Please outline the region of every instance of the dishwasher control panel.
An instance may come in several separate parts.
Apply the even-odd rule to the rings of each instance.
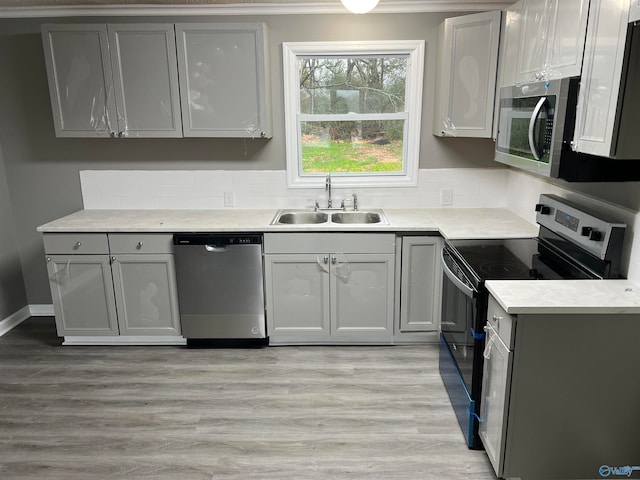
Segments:
[[[217,234],[199,233],[190,233],[188,234],[174,234],[174,245],[214,245],[218,246],[235,245],[251,245],[262,244],[262,234],[247,234],[241,233],[225,234],[215,233]]]

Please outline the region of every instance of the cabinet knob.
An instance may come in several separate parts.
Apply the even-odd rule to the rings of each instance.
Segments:
[[[143,242],[141,241],[140,240],[137,244],[136,248],[139,249],[141,249],[143,246]]]
[[[323,259],[324,264],[328,264],[329,260],[329,257],[328,256],[324,256]]]
[[[334,255],[334,257],[332,257],[331,261],[332,265],[336,265],[337,261],[337,259]]]
[[[111,257],[112,262],[115,262],[116,261],[116,257],[114,256]]]
[[[77,249],[81,247],[82,243],[79,241],[75,243],[74,248],[75,249]]]
[[[47,257],[46,260],[47,262],[51,262],[52,258],[51,260],[51,257]]]
[[[117,134],[115,134],[117,133],[112,131],[110,134],[111,137],[114,138],[115,138]]]

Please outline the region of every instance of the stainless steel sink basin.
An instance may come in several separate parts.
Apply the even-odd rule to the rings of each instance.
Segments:
[[[346,224],[361,224],[384,223],[381,214],[377,212],[358,211],[354,212],[345,212],[333,213],[330,220],[335,223]]]
[[[328,214],[323,212],[307,211],[279,211],[271,224],[319,224],[328,222],[329,218]]]
[[[270,224],[275,225],[295,225],[344,224],[356,225],[361,224],[389,224],[382,210],[368,211],[343,211],[331,213],[326,211],[298,210],[279,210]]]

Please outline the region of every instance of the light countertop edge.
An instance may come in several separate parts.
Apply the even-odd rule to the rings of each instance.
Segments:
[[[531,238],[537,236],[538,226],[530,223],[509,210],[497,208],[438,208],[416,209],[384,209],[383,210],[390,224],[366,224],[270,225],[277,209],[175,210],[82,210],[52,221],[37,227],[37,231],[44,233],[99,232],[109,233],[124,232],[238,232],[242,231],[269,232],[412,232],[438,233],[446,238]]]
[[[485,282],[485,286],[507,313],[515,315],[536,314],[640,314],[640,286],[628,280],[610,280],[490,280]]]

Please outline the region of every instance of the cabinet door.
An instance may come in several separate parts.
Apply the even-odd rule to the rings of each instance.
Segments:
[[[342,336],[347,335],[355,336],[365,334],[373,334],[386,337],[392,335],[393,331],[394,266],[395,256],[390,254],[331,254],[331,329],[332,335]]]
[[[566,78],[580,75],[582,66],[589,7],[589,0],[553,0],[550,13],[549,34],[547,49],[546,60],[548,71],[548,78]]]
[[[118,325],[115,306],[112,278],[108,255],[52,255],[47,257],[47,267],[54,308],[58,336],[83,335],[89,336],[106,335],[118,335]]]
[[[494,106],[493,132],[492,137],[495,142],[497,136],[500,101],[499,93],[501,87],[515,85],[516,83],[518,56],[518,50],[520,39],[522,0],[505,9],[503,14],[500,41],[498,69],[496,91]]]
[[[108,26],[109,40],[117,107],[117,136],[136,137],[182,137],[174,27],[170,24],[115,24]]]
[[[116,107],[113,93],[112,74],[109,55],[107,30],[105,25],[71,25],[50,24],[41,26],[45,58],[56,137],[102,137],[111,135],[116,121]]]
[[[605,0],[592,0],[584,57],[584,67],[581,80],[581,87],[578,102],[574,143],[575,149],[579,152],[607,157],[614,154],[616,119],[627,32],[627,23],[629,8],[629,3]]]
[[[180,335],[180,321],[178,307],[174,262],[173,254],[142,254],[140,255],[117,255],[112,258],[112,266],[116,305],[120,330],[120,335]]]
[[[271,137],[271,119],[267,70],[266,29],[265,24],[176,24],[176,29],[184,136],[203,137]]]
[[[490,138],[492,133],[495,90],[501,15],[501,11],[494,11],[446,19],[440,28],[439,92],[436,96],[437,107],[435,111],[434,135]]]
[[[479,425],[479,433],[488,456],[498,476],[502,476],[504,468],[504,453],[506,437],[508,404],[510,391],[512,360],[512,354],[501,340],[493,329],[488,326],[483,375],[481,405],[481,421]]]
[[[402,248],[402,272],[400,296],[400,332],[416,332],[437,331],[439,327],[438,315],[440,303],[435,299],[439,298],[440,287],[439,263],[439,240],[432,237],[404,237]]]
[[[552,0],[523,0],[521,13],[520,17],[521,21],[521,31],[518,55],[518,65],[516,78],[518,83],[525,83],[540,80],[540,74],[545,68],[549,23],[549,17],[548,13],[550,9]]]
[[[286,255],[265,255],[265,281],[267,316],[267,326],[269,337],[275,338],[289,335],[301,338],[309,337],[315,339],[330,336],[330,325],[328,255],[298,254]]]

